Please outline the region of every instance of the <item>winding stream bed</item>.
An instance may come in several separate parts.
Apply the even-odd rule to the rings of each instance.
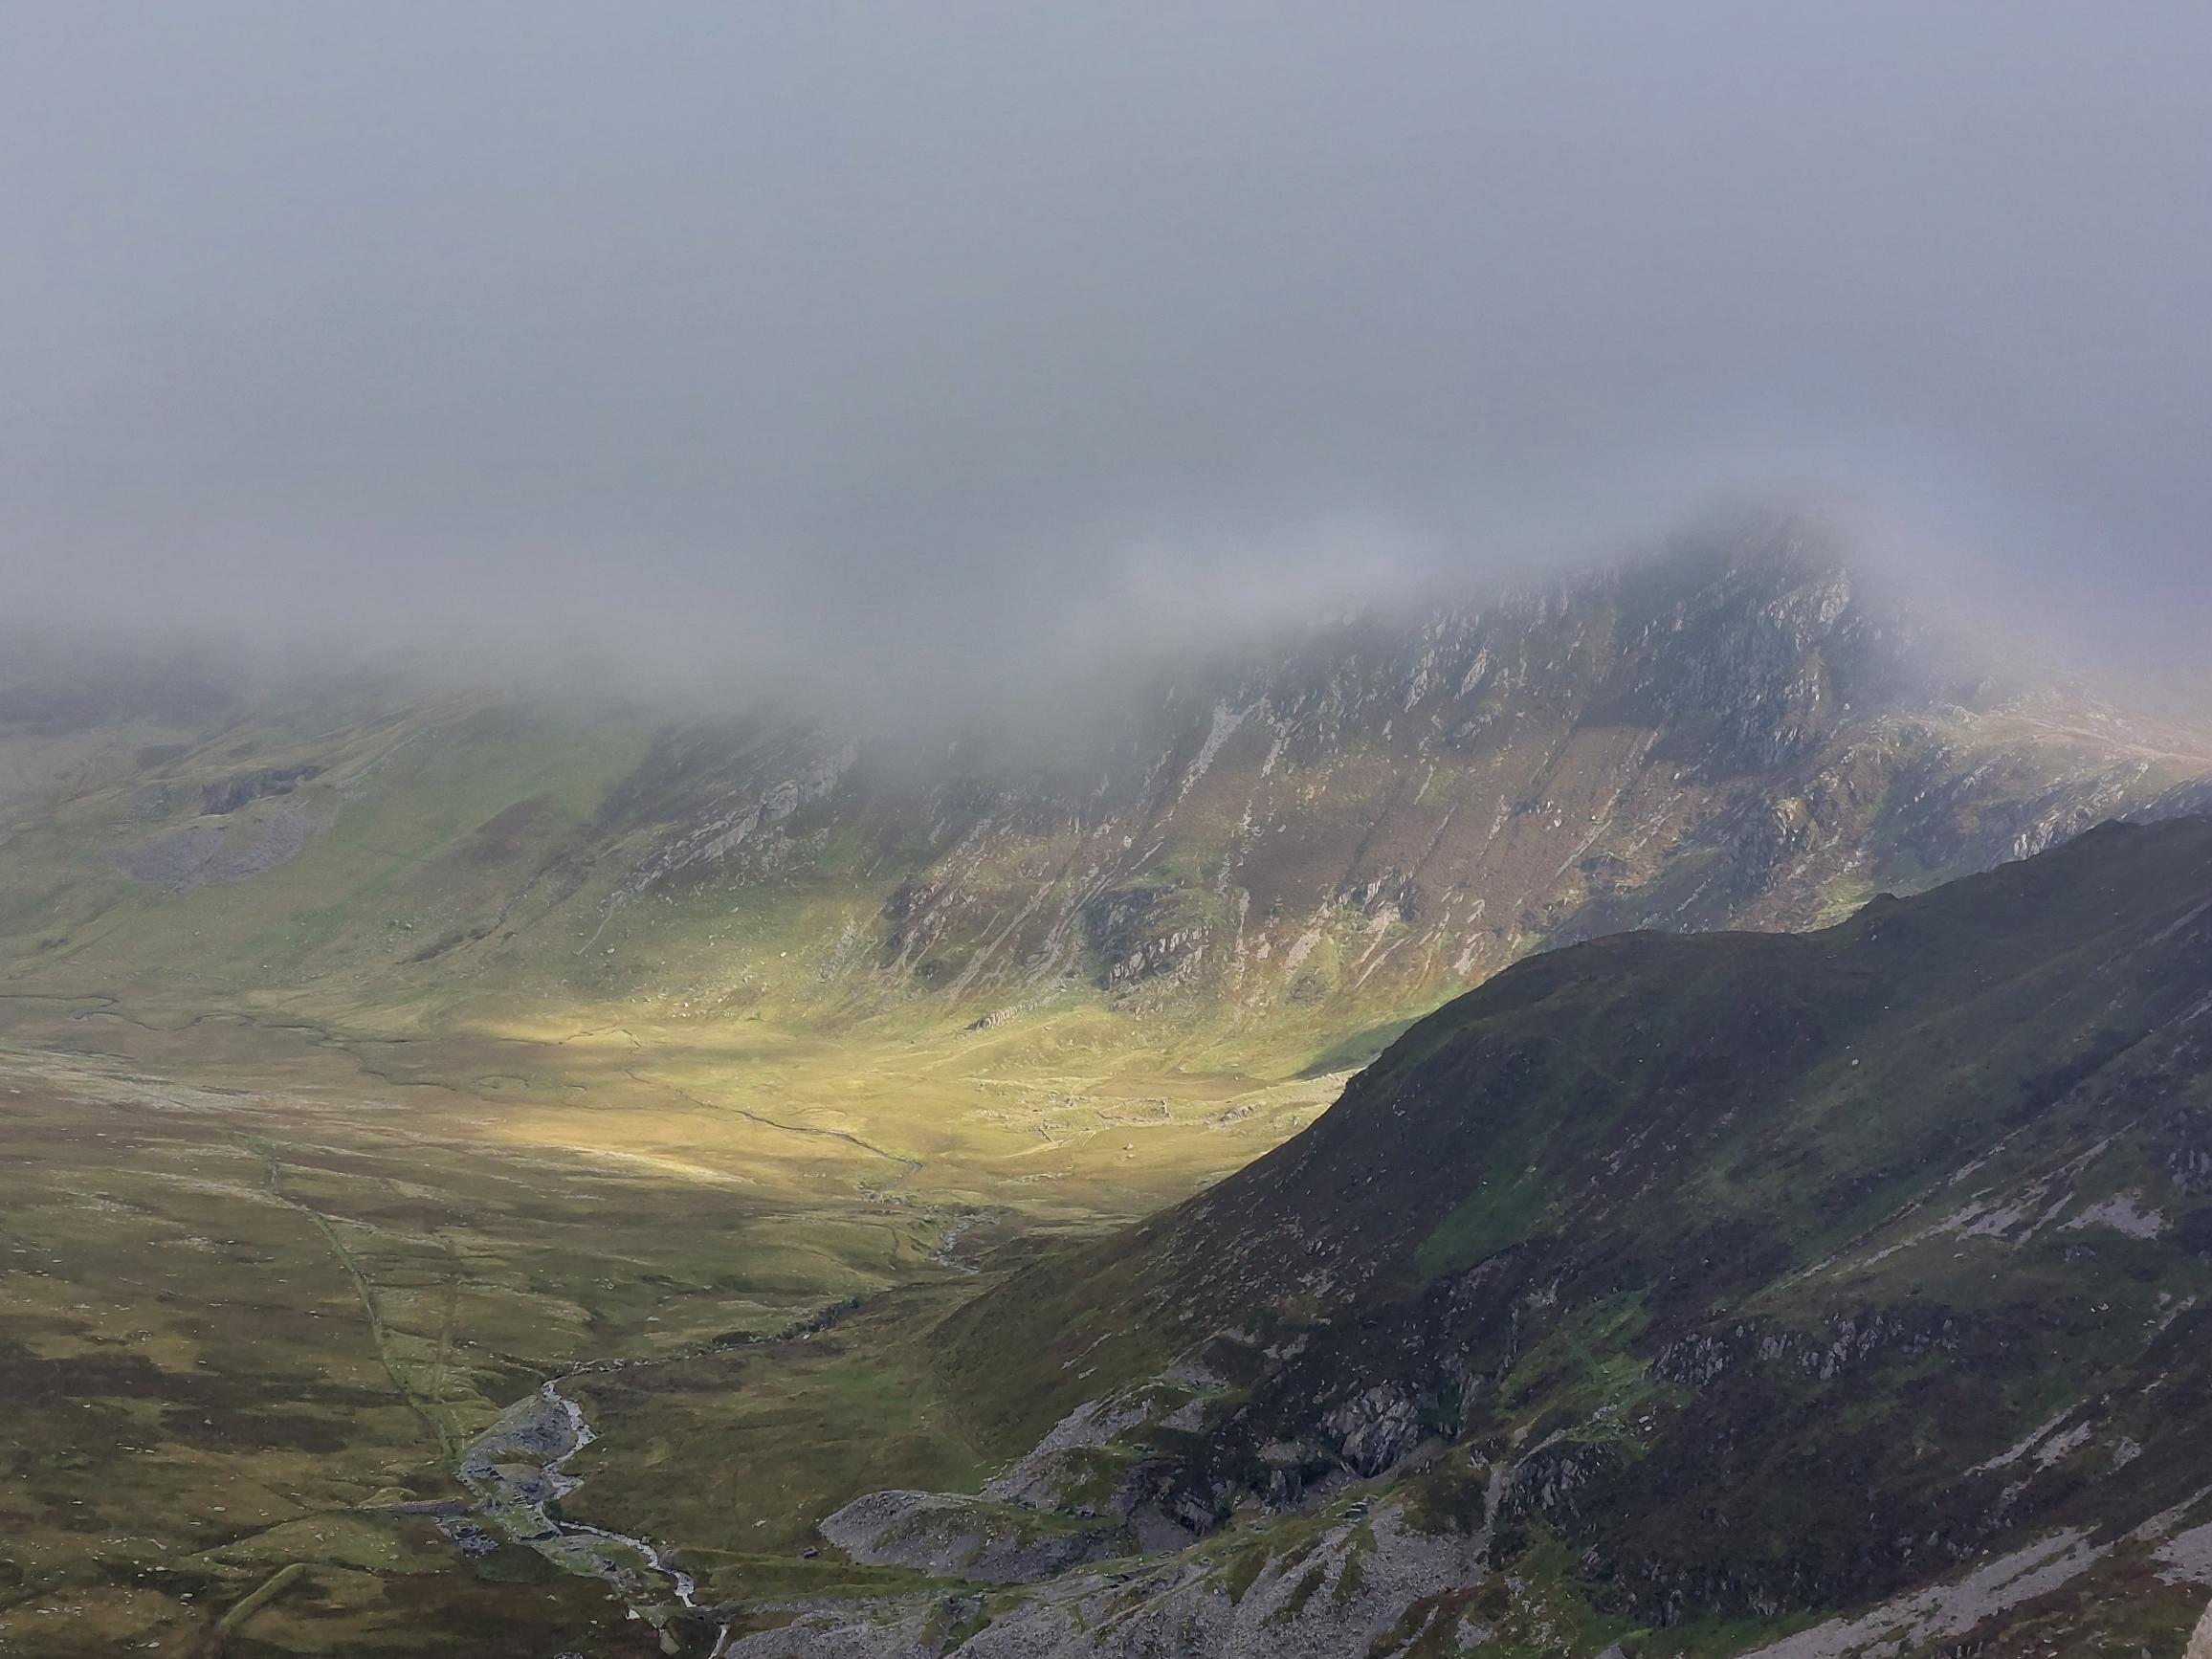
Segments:
[[[544,1382],[539,1392],[514,1404],[464,1452],[456,1473],[476,1498],[476,1512],[515,1541],[531,1548],[566,1572],[605,1580],[636,1616],[658,1629],[665,1653],[682,1652],[670,1625],[688,1614],[714,1621],[717,1610],[698,1604],[694,1578],[669,1560],[660,1547],[647,1540],[554,1516],[549,1508],[582,1483],[565,1466],[596,1437],[582,1407],[561,1390],[579,1371]],[[720,1620],[707,1659],[719,1655],[729,1641],[729,1623]]]

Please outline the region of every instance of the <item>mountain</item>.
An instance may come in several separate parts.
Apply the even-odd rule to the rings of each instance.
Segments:
[[[2046,1586],[2064,1638],[2162,1648],[2197,1594],[2193,1361],[2150,1344],[2198,1333],[2200,1152],[2177,1105],[2090,1158],[2098,1091],[2183,1078],[2195,869],[2164,824],[2212,804],[2212,739],[2002,648],[1968,648],[1799,521],[1746,520],[1505,596],[1385,594],[1357,614],[1206,653],[1147,641],[987,712],[851,710],[642,682],[564,648],[523,667],[100,649],[32,638],[0,651],[0,1200],[11,1240],[0,1344],[23,1415],[0,1561],[0,1647],[279,1652],[1118,1652],[1732,1653],[1829,1617],[1915,1607],[1971,1649],[2041,1641],[2021,1585]],[[2061,881],[2039,919],[1988,896],[2086,858],[2115,873],[2111,915]],[[2118,816],[2153,822],[1901,902]],[[2008,1634],[1973,1633],[1967,1608],[2003,1603]]]
[[[956,1600],[765,1609],[733,1654],[1190,1655],[1256,1653],[1915,1655],[2179,1652],[2212,1580],[2212,819],[2097,829],[2057,849],[1905,900],[1881,895],[1845,922],[1812,934],[1620,935],[1532,957],[1412,1027],[1310,1129],[1193,1200],[1095,1245],[1051,1254],[950,1316],[935,1338],[945,1396],[1001,1445],[1030,1447],[974,1496],[889,1492],[846,1506],[823,1529],[852,1557],[981,1582]]]
[[[1228,1049],[1332,1069],[1367,1057],[1399,1023],[1535,949],[1626,928],[1782,927],[1834,919],[1878,890],[1906,891],[2037,850],[2112,814],[2184,807],[2212,777],[2212,735],[2124,715],[2075,683],[1960,651],[1858,577],[1838,546],[1800,521],[1762,520],[1702,532],[1648,559],[1565,578],[1493,602],[1373,610],[1233,653],[1141,655],[1142,666],[1060,689],[1049,710],[901,735],[762,701],[675,718],[646,702],[564,690],[493,694],[393,673],[259,682],[188,662],[166,672],[29,663],[0,681],[0,834],[11,871],[0,896],[0,975],[20,989],[94,990],[184,1003],[240,998],[410,1026],[470,1008],[644,1003],[691,1014],[834,1026],[879,1015],[989,1028],[1080,1008],[1140,1018],[1155,1045]]]

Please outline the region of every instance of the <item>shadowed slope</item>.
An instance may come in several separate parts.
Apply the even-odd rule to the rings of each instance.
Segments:
[[[1195,1200],[1098,1245],[1049,1259],[951,1316],[940,1373],[981,1433],[1013,1449],[1063,1424],[993,1490],[1042,1508],[1125,1515],[1153,1544],[1233,1538],[1270,1562],[1347,1481],[1382,1476],[1400,1522],[1421,1537],[1481,1529],[1483,1563],[1450,1593],[1472,1597],[1502,1567],[1647,1653],[1738,1651],[1788,1615],[1867,1606],[2046,1537],[2083,1540],[2052,1585],[2075,1585],[2048,1629],[2082,1635],[2127,1623],[2083,1585],[2130,1582],[2178,1636],[2196,1616],[2192,1546],[2212,1478],[2212,820],[2099,829],[2055,851],[1803,936],[1621,936],[1525,961],[1411,1029],[1311,1129]],[[2027,1594],[1947,1603],[1961,1630],[2023,1614]],[[1230,1595],[1221,1568],[1190,1567],[1179,1596]],[[1501,1585],[1492,1624],[1528,1613]]]

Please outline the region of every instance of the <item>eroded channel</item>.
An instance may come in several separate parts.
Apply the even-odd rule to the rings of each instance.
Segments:
[[[552,1512],[560,1498],[583,1483],[565,1466],[596,1438],[583,1408],[561,1389],[577,1372],[547,1382],[537,1393],[512,1405],[462,1455],[456,1473],[475,1497],[474,1513],[516,1541],[534,1550],[566,1572],[604,1580],[635,1616],[653,1625],[665,1653],[678,1655],[688,1651],[680,1631],[687,1626],[712,1637],[707,1659],[721,1653],[729,1639],[729,1622],[721,1610],[699,1604],[695,1580],[650,1540],[560,1518]]]

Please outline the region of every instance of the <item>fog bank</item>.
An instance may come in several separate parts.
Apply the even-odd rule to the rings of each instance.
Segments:
[[[17,624],[525,652],[563,640],[892,695],[973,692],[1136,638],[1249,629],[1428,582],[1478,583],[1649,537],[1715,494],[1785,490],[1838,503],[1880,558],[1936,567],[1946,591],[2055,618],[2090,649],[2181,659],[2209,621],[2212,289],[2212,11],[2179,5],[1890,4],[1207,9],[788,8],[120,6],[75,0],[0,16],[0,561]]]

